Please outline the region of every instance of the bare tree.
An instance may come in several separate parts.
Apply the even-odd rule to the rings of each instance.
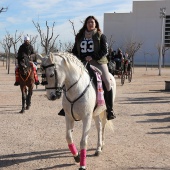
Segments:
[[[153,59],[154,53],[144,52],[144,56],[145,62],[146,72],[147,70],[147,65],[148,67],[147,59],[150,55],[151,59],[151,70],[153,67]]]
[[[108,48],[110,52],[110,48],[111,50],[115,42],[112,35],[111,35],[108,41]]]
[[[41,44],[41,45],[44,49],[44,50],[47,55],[49,51],[53,48],[54,48],[54,46],[55,42],[59,35],[57,35],[57,36],[53,38],[54,34],[54,30],[55,22],[53,24],[51,30],[51,36],[50,33],[50,29],[46,20],[46,26],[47,30],[46,35],[42,31],[39,23],[34,23],[36,22],[32,21],[38,32],[40,36]]]
[[[166,52],[170,49],[170,47],[167,47],[163,46],[162,49],[162,56],[163,62],[162,60],[163,64],[163,67],[165,67],[165,56]],[[156,47],[158,51],[159,57],[160,59],[160,52],[161,48],[160,44],[157,44]]]
[[[69,42],[65,43],[63,45],[63,51],[72,52],[72,51],[74,44],[75,43]]]
[[[36,49],[35,46],[37,41],[38,35],[34,36],[29,35],[30,39],[30,44],[34,47],[34,51]]]
[[[34,36],[30,35],[27,36],[30,37],[30,44],[35,47],[35,45],[37,41],[38,35]]]
[[[75,28],[74,23],[73,21],[69,20],[70,24],[71,23],[73,31],[74,36],[78,35],[77,34],[77,32]],[[85,22],[80,20],[80,23],[85,24],[83,23]]]
[[[145,64],[146,70],[147,72],[147,55],[149,55],[149,53],[145,52],[144,53]]]
[[[132,41],[128,41],[125,45],[125,50],[128,54],[130,58],[132,61],[132,66],[134,69],[134,58],[135,54],[136,54],[143,44],[143,42],[138,42],[131,40]]]
[[[16,29],[14,37],[12,37],[12,43],[14,50],[15,60],[15,64],[16,66],[16,62],[17,60],[16,61],[17,55],[17,44],[19,40],[20,42],[21,38],[21,37],[23,33],[20,33],[17,37],[17,31]]]
[[[75,37],[76,35],[77,34],[75,29],[74,22],[73,23],[70,19],[69,22],[71,23],[74,35]]]
[[[8,75],[10,71],[10,57],[11,53],[10,50],[12,46],[12,41],[13,37],[7,32],[7,36],[6,34],[5,37],[4,41],[6,44],[8,53],[7,56],[7,63]]]
[[[4,8],[3,6],[0,10],[0,13],[5,12],[8,10],[8,7]]]
[[[7,46],[5,42],[5,40],[4,40],[1,42],[0,43],[5,52],[6,60],[6,70],[7,68],[7,59],[8,51]],[[3,65],[4,67],[5,58],[3,58]]]

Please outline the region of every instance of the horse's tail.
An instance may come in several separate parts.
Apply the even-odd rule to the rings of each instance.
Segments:
[[[113,121],[108,121],[106,115],[107,115],[106,110],[104,111],[100,114],[100,118],[102,122],[102,127],[106,126],[107,127],[113,132],[114,132],[114,126],[112,122]]]
[[[116,81],[113,75],[111,73],[110,76],[112,81],[112,85],[113,95],[113,104],[115,102],[116,92]]]

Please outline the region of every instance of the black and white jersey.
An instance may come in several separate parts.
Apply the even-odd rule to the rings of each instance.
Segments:
[[[74,48],[73,46],[72,53],[75,55],[82,61],[84,61],[85,57],[90,56],[95,60],[100,60],[103,56],[107,56],[108,52],[108,46],[106,37],[103,33],[100,38],[100,42],[98,38],[96,41],[94,40],[96,39],[91,39],[83,38],[82,42],[81,40],[79,45],[78,41],[75,41]],[[96,44],[100,47],[99,48],[97,51],[94,51],[96,47]],[[95,41],[96,43],[95,45],[94,43]]]
[[[80,44],[80,53],[82,58],[87,56],[91,56],[93,54],[94,50],[94,43],[92,38],[90,39],[84,38],[82,42]]]

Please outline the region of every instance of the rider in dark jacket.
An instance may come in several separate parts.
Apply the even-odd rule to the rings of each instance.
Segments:
[[[24,57],[25,56],[29,57],[32,55],[30,54],[35,54],[33,47],[29,42],[28,37],[25,37],[24,42],[20,47],[18,51],[18,55],[17,60],[18,58],[18,65],[20,62]]]
[[[121,49],[119,48],[118,47],[117,53],[114,58],[114,60],[116,63],[116,69],[119,70],[120,70],[121,66],[121,63],[123,59],[123,54]]]
[[[115,114],[113,110],[113,93],[110,80],[110,76],[107,64],[108,62],[107,56],[108,54],[108,47],[107,40],[105,35],[101,33],[97,19],[93,16],[90,16],[86,18],[86,19],[83,26],[80,30],[76,37],[75,43],[72,51],[74,55],[75,55],[82,61],[88,62],[92,65],[98,68],[102,73],[101,77],[103,82],[104,82],[104,96],[107,109],[107,119],[110,120],[116,118]]]
[[[33,47],[30,43],[30,39],[27,35],[25,38],[24,36],[24,43],[19,47],[17,59],[18,59],[18,65],[19,65],[21,61],[24,57],[28,57],[31,62],[31,55],[35,55],[35,53]],[[34,63],[32,63],[33,65],[34,72],[35,84],[38,85],[39,85],[38,75],[37,75],[36,71],[36,67]],[[19,71],[17,66],[15,71],[16,75],[16,83],[15,81],[14,85],[17,86],[20,84],[19,81]]]

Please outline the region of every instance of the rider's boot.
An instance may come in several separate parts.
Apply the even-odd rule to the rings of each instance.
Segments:
[[[34,78],[35,80],[35,85],[39,85],[40,83],[38,79],[38,76],[36,68],[33,63]]]
[[[16,86],[20,85],[19,80],[19,68],[16,68],[15,71],[15,81],[14,86]]]
[[[113,110],[113,93],[112,89],[109,91],[105,90],[104,94],[105,92],[104,98],[105,96],[105,100],[107,111],[106,109],[107,115],[107,120],[115,119],[116,117],[116,116]]]
[[[58,114],[60,116],[65,116],[65,113],[63,107]]]

